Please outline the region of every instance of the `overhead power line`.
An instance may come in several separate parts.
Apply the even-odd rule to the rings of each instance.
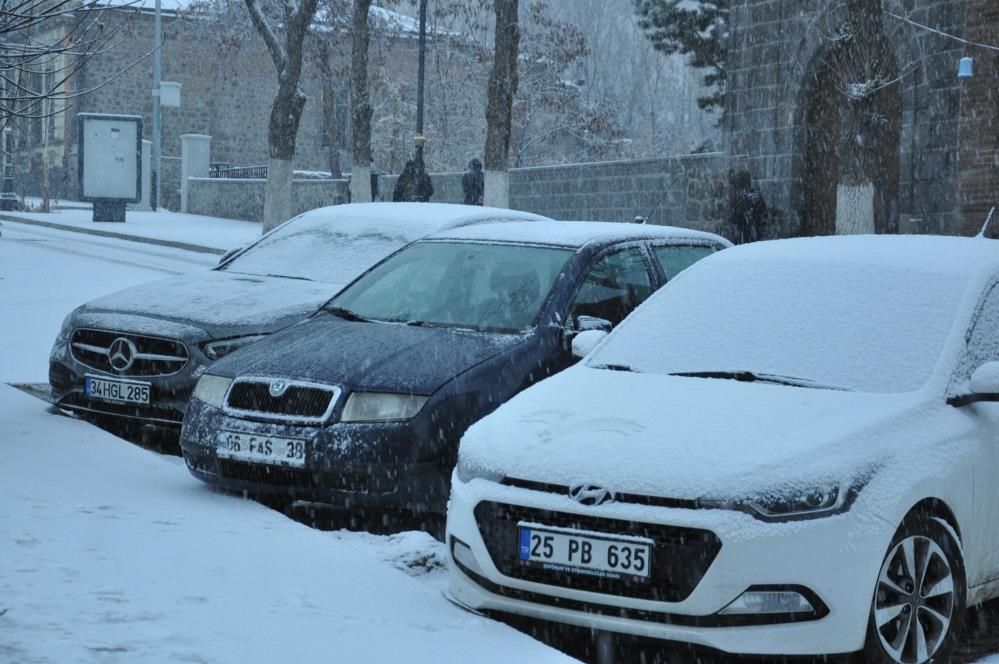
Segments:
[[[904,16],[899,15],[887,10],[883,10],[885,14],[919,28],[944,37],[964,44],[976,47],[999,52],[999,46],[969,40],[923,24]]]

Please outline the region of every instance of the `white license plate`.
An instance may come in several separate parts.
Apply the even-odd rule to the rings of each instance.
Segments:
[[[300,439],[261,435],[230,431],[221,431],[217,447],[217,457],[241,461],[298,467],[304,467],[306,442]]]
[[[623,579],[642,582],[648,581],[651,570],[653,542],[647,538],[600,534],[540,525],[521,523],[519,527],[518,557],[523,566],[610,579]]]
[[[85,376],[85,391],[87,396],[101,400],[120,403],[150,404],[150,384],[142,382],[100,378],[92,376]]]

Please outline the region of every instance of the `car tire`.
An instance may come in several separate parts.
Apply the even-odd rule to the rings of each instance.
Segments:
[[[870,613],[863,661],[873,664],[926,664],[949,661],[959,639],[965,616],[966,586],[962,551],[953,529],[942,520],[919,512],[905,521],[896,533],[881,565]]]

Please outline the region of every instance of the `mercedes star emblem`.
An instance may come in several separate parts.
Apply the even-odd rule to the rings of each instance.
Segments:
[[[616,497],[614,493],[600,486],[589,484],[581,484],[571,486],[569,492],[569,496],[575,501],[581,504],[589,506],[595,506],[614,501]]]
[[[123,337],[119,337],[113,341],[108,351],[109,362],[112,368],[120,372],[125,371],[133,365],[137,351],[135,344],[130,340]]]
[[[269,388],[269,393],[272,397],[277,398],[282,396],[286,392],[288,385],[285,381],[279,380],[275,380],[270,383]]]

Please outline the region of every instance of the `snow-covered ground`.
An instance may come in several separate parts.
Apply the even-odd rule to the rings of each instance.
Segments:
[[[48,374],[48,353],[64,318],[73,308],[87,301],[125,288],[156,279],[211,267],[219,260],[216,256],[13,223],[5,223],[0,241],[0,340],[0,382],[46,382]]]
[[[0,386],[0,645],[1,662],[294,662],[367,661],[371,662],[562,661],[562,655],[505,626],[454,607],[442,597],[444,570],[420,573],[425,567],[406,564],[429,555],[443,560],[443,546],[419,532],[389,537],[315,531],[248,500],[213,492],[189,475],[179,459],[144,451],[80,421],[51,414],[44,403],[7,386]]]
[[[443,546],[420,532],[388,536],[312,530],[249,500],[214,492],[190,476],[179,459],[146,451],[83,422],[50,413],[46,404],[2,383],[46,381],[48,349],[66,312],[84,301],[152,278],[206,268],[215,262],[213,256],[8,223],[0,240],[0,403],[0,662],[293,662],[368,661],[372,662],[567,661],[565,656],[504,625],[460,610],[444,599]]]
[[[246,244],[258,238],[261,233],[261,225],[253,222],[163,211],[127,211],[126,223],[97,223],[92,220],[92,211],[88,209],[61,209],[49,213],[33,212],[8,212],[3,215],[53,224],[129,235],[158,240],[166,240],[204,246],[226,251]]]

